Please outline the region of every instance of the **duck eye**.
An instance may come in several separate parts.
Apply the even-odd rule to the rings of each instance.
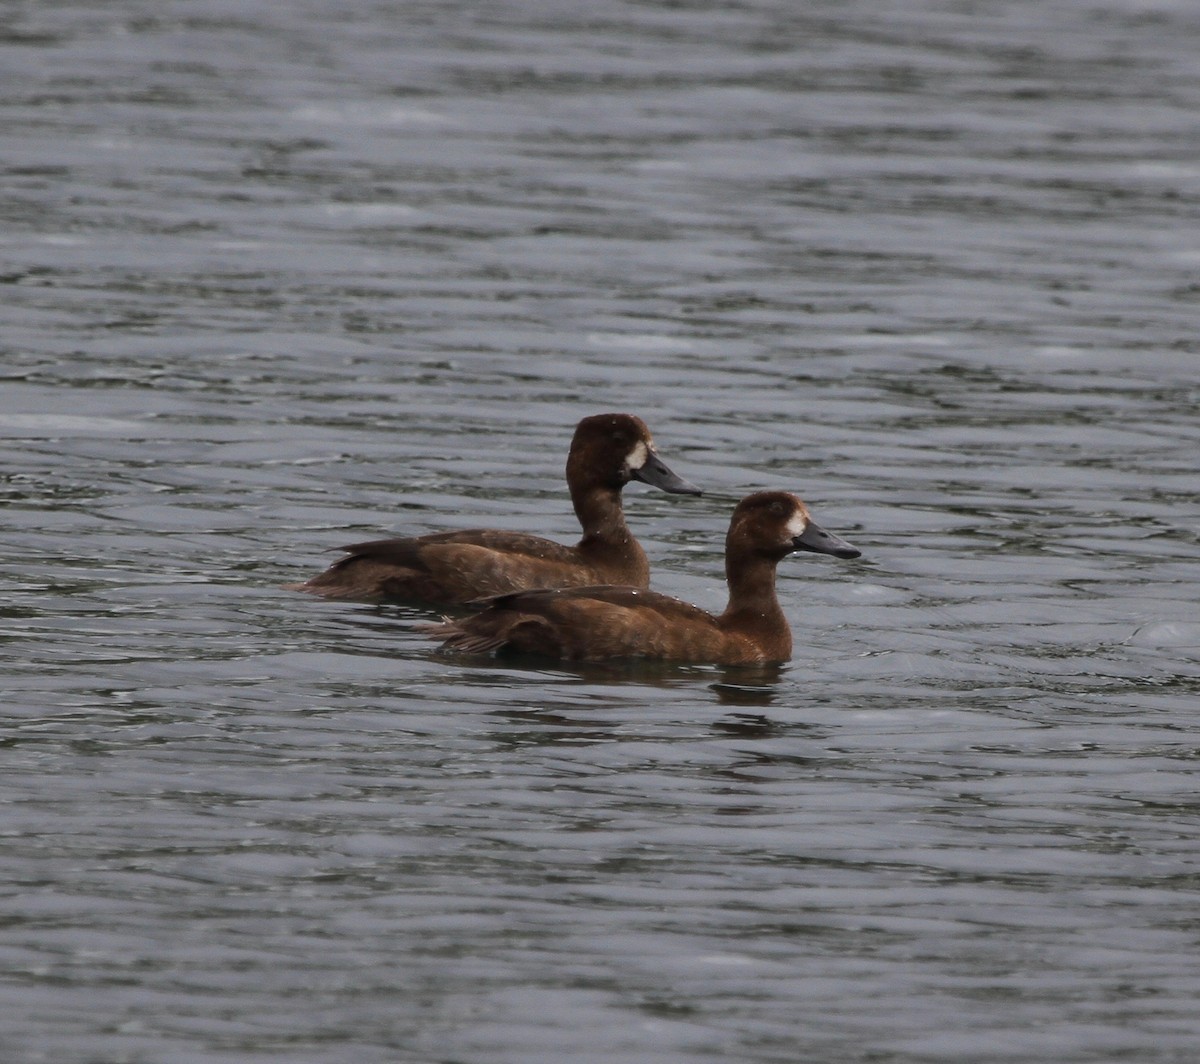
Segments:
[[[771,503],[769,507],[770,513],[775,516],[783,516],[785,512],[785,507],[780,501],[776,500]]]

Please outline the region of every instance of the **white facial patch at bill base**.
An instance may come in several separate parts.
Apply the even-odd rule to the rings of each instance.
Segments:
[[[786,526],[787,533],[794,539],[803,535],[809,523],[800,511],[796,511],[788,522]]]
[[[626,460],[627,467],[632,470],[640,470],[646,463],[650,454],[650,449],[645,441],[639,441],[629,453]]]

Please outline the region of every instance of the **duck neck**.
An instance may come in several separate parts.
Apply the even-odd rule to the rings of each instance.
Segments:
[[[618,547],[626,551],[631,544],[640,551],[627,526],[621,503],[621,490],[597,485],[576,493],[572,499],[574,509],[583,531],[583,538],[580,544],[581,549],[609,547]]]
[[[775,587],[776,569],[779,559],[757,553],[734,550],[726,555],[726,575],[729,592],[728,606],[721,618],[722,628],[732,628],[752,638],[763,647],[769,647],[782,659],[789,657],[791,650],[791,633],[777,596]]]

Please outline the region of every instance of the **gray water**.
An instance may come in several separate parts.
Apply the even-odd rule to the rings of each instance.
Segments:
[[[1200,10],[1189,0],[1011,0],[383,3],[69,0],[8,6],[0,23],[0,167],[3,173],[1,424],[0,1055],[7,1064],[375,1064],[683,1064],[687,1062],[1188,1062],[1200,1057],[1200,609],[1197,605],[1200,474]],[[669,465],[708,490],[700,500],[629,488],[626,507],[663,591],[720,609],[722,539],[734,499],[763,487],[798,491],[821,523],[864,550],[862,562],[796,556],[779,573],[798,649],[780,673],[634,668],[575,670],[446,656],[414,631],[430,612],[316,601],[276,589],[328,564],[327,548],[369,537],[480,525],[575,537],[561,472],[573,423],[605,409],[645,416]]]

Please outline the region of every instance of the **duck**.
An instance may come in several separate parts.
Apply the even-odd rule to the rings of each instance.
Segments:
[[[566,481],[583,536],[573,547],[536,535],[492,529],[471,529],[358,543],[340,548],[346,555],[322,572],[301,583],[284,585],[284,589],[330,598],[368,602],[419,602],[452,607],[483,598],[531,589],[612,584],[649,587],[649,561],[627,525],[620,498],[624,486],[635,479],[670,493],[700,495],[702,490],[675,474],[660,457],[649,429],[643,419],[629,413],[602,413],[583,418],[575,428],[566,463]]]
[[[442,643],[444,649],[480,654],[527,654],[573,662],[597,662],[636,659],[684,664],[775,665],[791,659],[792,635],[775,590],[777,564],[792,552],[814,552],[844,559],[860,558],[861,552],[840,537],[821,528],[812,519],[802,499],[786,491],[767,491],[747,495],[734,509],[726,539],[725,566],[729,597],[725,611],[718,616],[673,597],[633,586],[601,586],[532,590],[491,598],[478,613],[421,627],[423,634]]]

